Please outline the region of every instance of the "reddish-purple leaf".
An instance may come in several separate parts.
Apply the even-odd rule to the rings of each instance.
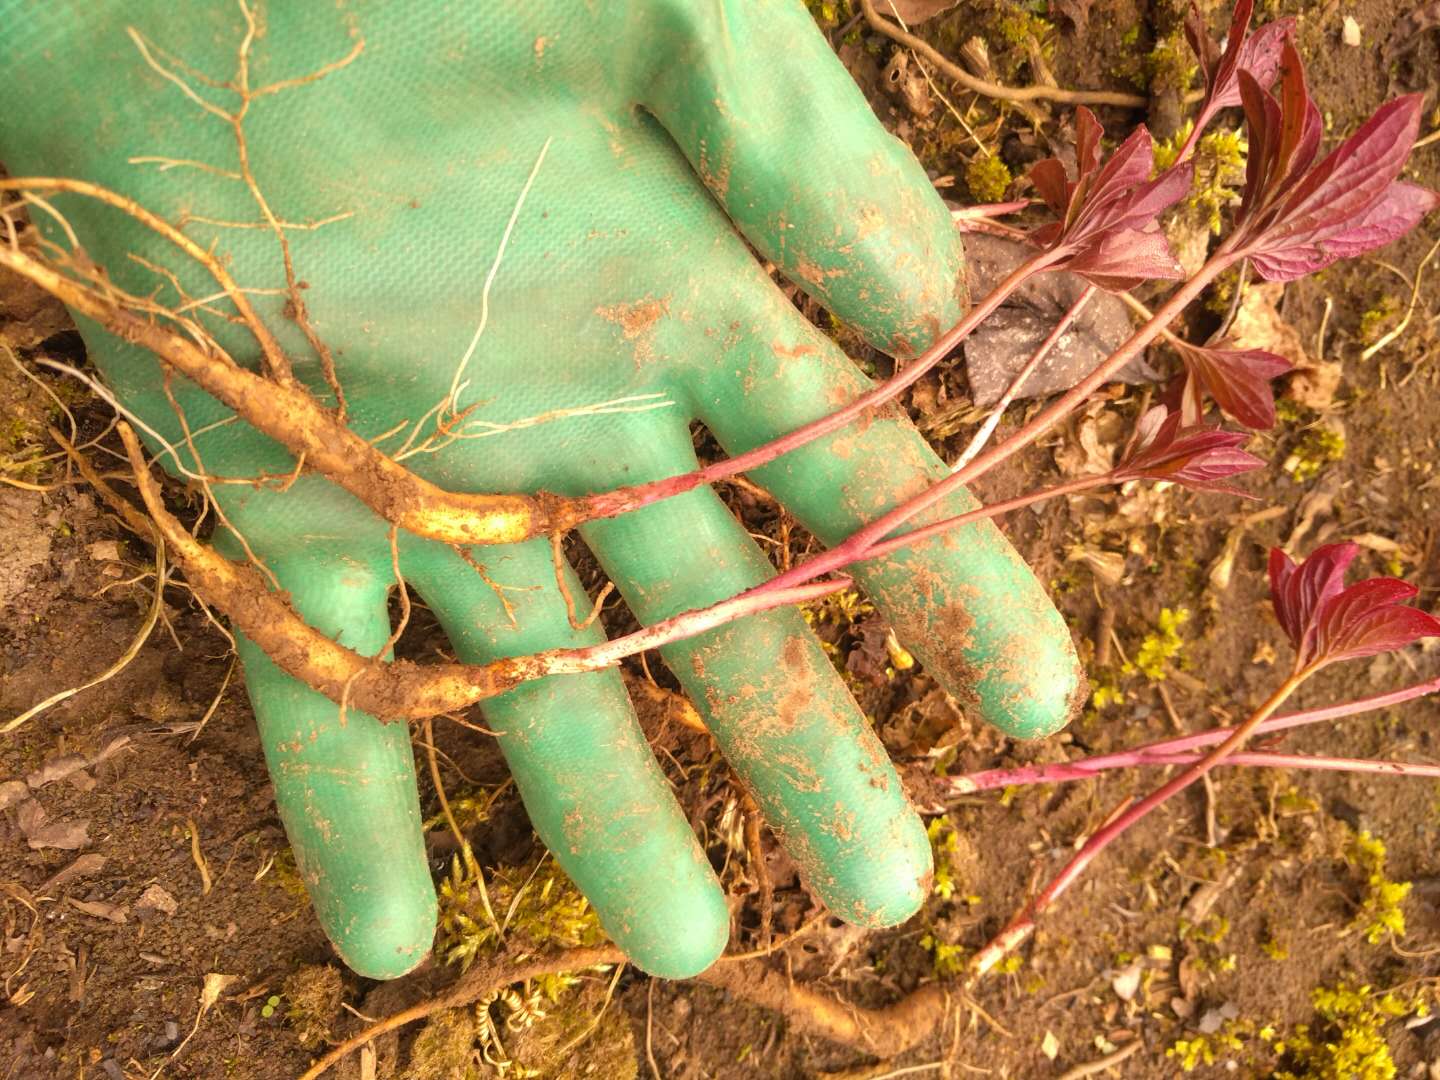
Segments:
[[[1272,549],[1270,560],[1271,591],[1276,614],[1297,652],[1297,667],[1308,667],[1368,656],[1404,647],[1423,637],[1440,636],[1440,618],[1404,604],[1419,592],[1414,585],[1392,578],[1368,579],[1344,589],[1343,575],[1359,549],[1349,543],[1323,546],[1297,567],[1280,549]]]
[[[1242,41],[1235,74],[1244,70],[1262,87],[1272,86],[1279,71],[1283,46],[1293,33],[1296,25],[1294,17],[1285,17],[1264,25]],[[1214,102],[1217,108],[1231,107],[1240,104],[1238,79],[1231,78],[1215,97]]]
[[[1250,437],[1246,433],[1232,432],[1200,426],[1181,427],[1182,415],[1161,406],[1148,411],[1137,424],[1136,446],[1111,474],[1120,481],[1144,478],[1177,483],[1195,490],[1245,495],[1243,491],[1223,482],[1225,478],[1262,467],[1264,461],[1238,448]]]
[[[1290,280],[1321,269],[1343,258],[1348,258],[1382,247],[1411,230],[1426,214],[1440,206],[1440,194],[1413,184],[1397,181],[1389,186],[1378,202],[1363,214],[1349,220],[1342,231],[1313,241],[1278,247],[1253,257],[1253,265],[1264,279],[1274,281]]]
[[[1287,39],[1282,48],[1281,98],[1278,104],[1247,72],[1240,71],[1237,79],[1250,133],[1246,186],[1234,239],[1262,278],[1274,281],[1290,280],[1383,245],[1404,234],[1440,203],[1440,195],[1396,179],[1411,149],[1420,124],[1421,95],[1409,95],[1384,104],[1361,128],[1315,165],[1323,125],[1305,83],[1301,58]]]
[[[1173,255],[1163,234],[1157,230],[1144,232],[1130,230],[1103,233],[1090,243],[1077,249],[1075,254],[1062,264],[1064,268],[1085,278],[1101,288],[1117,292],[1129,289],[1148,279],[1174,280],[1183,277],[1183,270]]]
[[[1030,177],[1040,195],[1061,220],[1029,231],[1029,241],[1063,256],[1052,268],[1069,269],[1108,291],[1128,289],[1148,278],[1177,278],[1183,275],[1155,221],[1159,213],[1189,192],[1193,167],[1188,161],[1150,181],[1154,149],[1148,132],[1142,125],[1129,136],[1102,167],[1099,148],[1103,130],[1088,108],[1077,109],[1076,132],[1077,176],[1071,181],[1058,159],[1045,159],[1031,168]]]
[[[1270,381],[1291,368],[1291,364],[1276,354],[1257,349],[1236,349],[1219,346],[1199,346],[1177,340],[1176,347],[1190,372],[1226,414],[1247,427],[1261,430],[1273,427],[1276,417]]]
[[[1298,654],[1306,660],[1314,658],[1309,649],[1318,613],[1324,603],[1342,591],[1345,571],[1360,551],[1357,544],[1346,542],[1321,546],[1301,563],[1296,565],[1280,548],[1272,548],[1269,557],[1269,574],[1272,604],[1279,622]]]
[[[1057,214],[1064,214],[1069,204],[1069,188],[1065,168],[1057,158],[1046,158],[1036,163],[1030,171],[1029,176],[1041,197],[1050,209]]]
[[[1192,3],[1184,25],[1186,35],[1199,61],[1206,84],[1206,96],[1194,124],[1194,140],[1220,109],[1241,104],[1240,74],[1244,72],[1260,86],[1268,88],[1274,82],[1280,66],[1283,46],[1293,32],[1295,23],[1291,18],[1277,20],[1262,27],[1252,35],[1247,35],[1254,0],[1238,0],[1232,12],[1232,18],[1223,53],[1209,36],[1198,8]]]
[[[1276,222],[1269,231],[1276,238],[1332,235],[1343,230],[1350,219],[1361,216],[1378,202],[1398,175],[1414,143],[1419,126],[1423,97],[1413,93],[1386,103],[1349,138],[1299,180],[1284,201]]]

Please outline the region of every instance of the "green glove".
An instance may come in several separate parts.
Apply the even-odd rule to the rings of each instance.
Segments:
[[[754,259],[745,242],[880,349],[916,353],[963,310],[961,244],[919,164],[878,123],[800,4],[786,0],[486,4],[276,3],[263,10],[241,74],[244,11],[229,3],[72,3],[0,3],[0,154],[12,175],[81,176],[132,196],[222,255],[318,397],[335,399],[285,304],[279,247],[242,175],[232,115],[251,88],[242,128],[255,180],[285,230],[316,333],[333,349],[353,428],[448,490],[594,492],[692,470],[692,420],[736,454],[835,409],[870,385],[832,342],[801,317]],[[871,927],[901,922],[922,904],[932,873],[927,838],[878,739],[797,611],[752,616],[664,650],[665,658],[812,888],[840,918]],[[608,933],[642,969],[672,978],[697,974],[723,951],[730,921],[723,894],[646,744],[616,671],[540,679],[484,704],[538,834],[595,906]],[[321,923],[347,964],[373,978],[400,976],[430,950],[436,906],[422,839],[409,731],[331,704],[242,641],[241,655],[283,821]],[[857,568],[856,576],[903,641],[964,704],[1015,736],[1047,735],[1065,722],[1080,681],[1067,630],[1015,552],[987,522]],[[371,656],[388,640],[387,593],[394,585],[387,524],[322,476],[304,473],[292,486],[214,486],[231,529],[216,540],[233,559],[255,552],[310,624]],[[581,530],[632,611],[646,623],[729,596],[771,576],[769,561],[710,489],[702,489]],[[572,630],[544,541],[472,550],[515,609],[512,625],[495,591],[449,546],[402,534],[399,569],[440,619],[460,659],[473,662],[601,640],[599,630]],[[898,412],[886,411],[752,474],[830,545],[944,474],[946,468]],[[214,296],[211,279],[125,215],[74,195],[54,198],[90,256],[126,290],[179,306],[171,281],[129,255],[169,269],[194,300]],[[183,379],[173,386],[197,448],[161,460],[226,477],[288,472],[291,456]],[[82,323],[91,358],[127,409],[176,447],[185,439],[151,356]],[[236,360],[257,366],[258,348],[213,297],[201,318]],[[436,434],[435,410],[456,385],[463,419],[448,436]],[[65,236],[38,207],[31,212],[54,241]],[[925,520],[971,508],[961,494]]]

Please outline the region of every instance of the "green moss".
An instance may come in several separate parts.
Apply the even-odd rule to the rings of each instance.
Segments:
[[[1296,483],[1307,483],[1312,480],[1328,465],[1343,459],[1346,448],[1346,441],[1343,432],[1324,424],[1319,424],[1306,430],[1283,465],[1283,469]]]
[[[956,857],[958,853],[958,835],[946,817],[937,817],[930,822],[927,832],[933,852],[934,872],[933,893],[943,901],[953,898],[957,885],[956,876]]]
[[[973,199],[980,203],[992,203],[1002,201],[1013,179],[1010,170],[998,156],[977,155],[970,161],[965,170],[965,180]]]
[[[940,940],[932,933],[927,933],[919,939],[919,944],[932,953],[932,966],[936,976],[942,978],[951,978],[963,975],[965,968],[967,953],[963,947],[946,943]]]
[[[1272,1048],[1281,1058],[1281,1068],[1272,1074],[1276,1080],[1394,1080],[1397,1074],[1392,1055],[1382,1032],[1388,1022],[1415,1010],[1416,1005],[1393,994],[1375,994],[1369,986],[1353,988],[1343,982],[1334,988],[1318,987],[1311,995],[1319,1023],[1299,1026],[1289,1037],[1273,1041]]]
[[[1157,41],[1147,58],[1146,64],[1152,94],[1164,90],[1182,93],[1189,87],[1198,70],[1197,64],[1181,29],[1177,28]]]
[[[1242,1052],[1245,1048],[1244,1036],[1250,1034],[1251,1026],[1244,1022],[1231,1021],[1212,1034],[1199,1034],[1191,1038],[1178,1039],[1166,1051],[1166,1057],[1176,1060],[1183,1072],[1190,1072],[1201,1066],[1212,1066],[1221,1056]]]
[[[583,895],[559,868],[551,864],[536,871],[535,865],[495,868],[487,881],[491,910],[505,922],[505,939],[510,944],[528,952],[597,945],[606,939],[597,916]],[[464,869],[460,858],[453,858],[451,874],[441,882],[439,893],[439,950],[448,962],[468,967],[481,952],[493,952],[501,942],[487,912],[480,886]],[[558,996],[565,984],[556,982],[546,987],[552,997]]]
[[[1412,883],[1391,881],[1386,872],[1387,851],[1383,842],[1366,831],[1361,831],[1352,840],[1346,856],[1366,874],[1366,892],[1354,921],[1354,927],[1362,932],[1369,944],[1378,944],[1391,937],[1403,937],[1406,927],[1403,905],[1411,890]]]
[[[1121,667],[1123,673],[1128,674],[1138,671],[1152,682],[1164,681],[1167,676],[1167,669],[1172,666],[1184,667],[1183,651],[1185,643],[1178,630],[1190,619],[1190,611],[1184,607],[1173,609],[1166,607],[1161,610],[1156,628],[1143,639],[1133,661]]]
[[[1403,308],[1400,299],[1393,295],[1385,295],[1371,308],[1363,313],[1360,320],[1359,331],[1360,338],[1367,343],[1373,343],[1385,334],[1398,317]]]

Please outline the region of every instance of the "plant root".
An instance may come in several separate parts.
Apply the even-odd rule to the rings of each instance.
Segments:
[[[451,987],[439,994],[377,1021],[356,1035],[341,1042],[316,1061],[298,1080],[315,1080],[348,1055],[378,1037],[443,1010],[465,1006],[504,986],[545,975],[577,970],[604,964],[624,964],[624,954],[613,945],[569,950],[552,956],[519,961],[503,954],[485,962],[478,962]]]
[[[283,670],[345,707],[351,704],[384,720],[409,720],[455,712],[530,680],[554,674],[577,674],[607,667],[634,653],[698,634],[741,616],[814,599],[851,586],[849,577],[769,591],[759,596],[742,596],[656,623],[624,637],[581,648],[553,650],[476,665],[453,663],[418,665],[404,659],[378,663],[326,637],[299,618],[282,593],[268,590],[256,567],[233,563],[188,533],[163,505],[158,487],[145,462],[137,436],[127,423],[117,425],[145,507],[194,591],[221,611]],[[122,513],[133,528],[148,528],[142,514],[127,504],[92,470],[86,476],[106,501],[127,507]]]
[[[878,1008],[866,1008],[847,1003],[787,979],[784,975],[755,960],[727,963],[723,959],[698,979],[784,1015],[795,1028],[882,1058],[896,1057],[917,1045],[936,1030],[946,1014],[949,995],[939,984],[924,985],[893,1004]]]
[[[1088,104],[1111,105],[1130,108],[1146,108],[1150,102],[1144,96],[1121,92],[1072,90],[1040,85],[1018,88],[1006,86],[974,76],[947,58],[927,42],[883,17],[876,10],[874,0],[860,0],[861,11],[872,29],[919,54],[935,66],[946,76],[971,91],[993,99],[1016,102],[1047,100],[1069,104]]]
[[[796,1028],[878,1057],[894,1057],[912,1048],[936,1030],[946,1014],[949,998],[944,988],[932,983],[883,1008],[868,1008],[846,1003],[791,981],[755,960],[721,960],[697,979],[781,1014]],[[444,1010],[468,1006],[498,988],[544,975],[627,962],[623,953],[614,946],[571,949],[548,957],[517,960],[503,954],[475,966],[443,992],[381,1019],[332,1048],[306,1071],[298,1080],[316,1080],[344,1058],[376,1038]]]
[[[286,385],[245,369],[225,356],[212,355],[175,331],[142,318],[32,256],[12,248],[0,247],[0,265],[26,278],[120,338],[144,348],[240,414],[250,424],[305,459],[308,465],[351,493],[386,520],[414,534],[453,543],[495,544],[517,542],[571,527],[570,517],[579,512],[574,501],[542,492],[534,495],[451,493],[425,481],[386,456],[329,412],[299,384]]]

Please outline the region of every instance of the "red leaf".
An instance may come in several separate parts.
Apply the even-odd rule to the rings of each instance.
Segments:
[[[1306,87],[1300,58],[1288,40],[1283,47],[1281,101],[1278,105],[1247,73],[1240,72],[1239,83],[1251,135],[1246,188],[1237,220],[1236,239],[1262,279],[1288,281],[1392,241],[1414,227],[1426,213],[1440,205],[1440,197],[1426,189],[1395,181],[1411,149],[1420,123],[1421,96],[1411,95],[1386,103],[1349,138],[1317,164],[1312,165],[1321,138],[1321,119]]]
[[[1344,573],[1359,551],[1354,543],[1324,545],[1298,566],[1278,549],[1272,549],[1269,564],[1272,601],[1278,619],[1297,652],[1297,667],[1311,667],[1402,648],[1425,636],[1440,636],[1440,619],[1402,603],[1416,596],[1417,588],[1405,582],[1389,578],[1368,579],[1347,588],[1343,586]]]
[[[1029,172],[1030,179],[1049,208],[1056,214],[1065,214],[1069,200],[1069,184],[1063,164],[1057,158],[1046,158],[1036,163]]]
[[[1306,642],[1313,634],[1317,612],[1324,603],[1342,590],[1345,571],[1359,552],[1358,545],[1346,542],[1322,546],[1301,563],[1296,565],[1281,549],[1271,548],[1269,560],[1269,573],[1272,603],[1278,620],[1298,653],[1304,655],[1307,650]]]
[[[1101,167],[1100,160],[1101,127],[1087,108],[1077,109],[1076,134],[1077,177],[1071,182],[1058,159],[1045,159],[1031,168],[1030,177],[1041,197],[1063,220],[1030,230],[1029,241],[1063,255],[1051,268],[1072,270],[1103,288],[1116,291],[1130,288],[1148,278],[1176,279],[1183,275],[1155,221],[1159,213],[1189,192],[1193,167],[1189,161],[1149,180],[1153,164],[1153,140],[1143,125],[1134,131]]]
[[[1335,235],[1343,230],[1351,219],[1362,216],[1381,200],[1405,163],[1418,133],[1423,97],[1413,93],[1386,103],[1350,137],[1304,176],[1289,194],[1270,233],[1275,238]]]
[[[1363,214],[1351,219],[1343,231],[1323,238],[1315,246],[1323,257],[1322,265],[1367,252],[1386,245],[1411,230],[1426,214],[1440,206],[1440,194],[1416,185],[1398,181],[1391,184],[1378,202]],[[1270,253],[1280,256],[1283,251]]]
[[[1074,255],[1059,265],[1104,289],[1115,292],[1127,290],[1148,279],[1174,280],[1183,277],[1183,270],[1173,255],[1163,234],[1158,231],[1141,232],[1132,231],[1104,232],[1088,244],[1077,248]]]
[[[1143,478],[1178,483],[1195,490],[1245,495],[1242,491],[1222,482],[1224,478],[1263,467],[1263,460],[1237,448],[1249,438],[1248,434],[1204,427],[1181,428],[1182,416],[1161,406],[1148,411],[1137,424],[1136,447],[1112,473],[1115,479],[1123,481]]]
[[[1404,606],[1403,602],[1412,599],[1419,591],[1414,585],[1391,578],[1376,578],[1355,584],[1327,602],[1320,614],[1316,639],[1317,652],[1328,662],[1358,658],[1405,647],[1422,637],[1440,635],[1440,619],[1413,607]]]
[[[1296,21],[1291,18],[1280,19],[1263,26],[1252,35],[1247,34],[1254,0],[1237,0],[1222,53],[1208,34],[1198,8],[1192,3],[1183,28],[1199,62],[1206,82],[1206,97],[1195,122],[1195,127],[1203,129],[1220,109],[1241,104],[1240,72],[1245,72],[1263,89],[1272,85],[1279,70],[1283,45],[1293,33]]]
[[[1270,380],[1291,369],[1291,363],[1279,356],[1264,350],[1200,346],[1178,341],[1175,345],[1187,367],[1225,413],[1243,425],[1256,429],[1272,428],[1276,418]]]

